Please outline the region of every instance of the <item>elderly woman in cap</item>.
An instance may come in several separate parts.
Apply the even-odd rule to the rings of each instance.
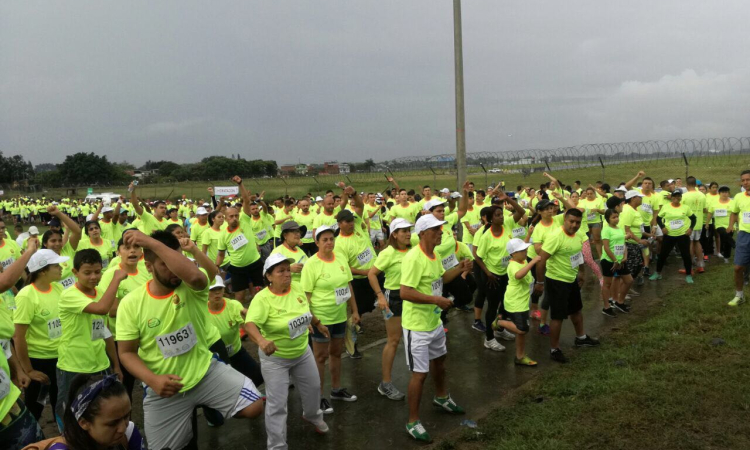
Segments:
[[[292,282],[291,261],[282,254],[274,253],[265,261],[263,272],[269,287],[258,292],[251,303],[246,316],[245,331],[258,346],[262,374],[266,382],[266,398],[265,419],[268,449],[286,449],[287,404],[290,380],[298,388],[302,401],[303,419],[313,424],[318,433],[326,433],[328,429],[320,409],[320,390],[321,381],[313,354],[308,345],[308,334],[311,326],[323,336],[330,336],[327,327],[311,312],[305,293],[300,284]],[[324,237],[333,233],[319,233]]]
[[[301,281],[301,275],[304,264],[307,260],[307,256],[300,246],[301,237],[306,235],[307,227],[303,225],[301,226],[295,221],[288,221],[283,224],[280,231],[281,245],[274,248],[271,254],[281,254],[292,261],[291,268],[293,282],[298,283]]]
[[[341,357],[347,325],[347,303],[351,309],[352,323],[359,323],[359,314],[351,283],[353,277],[347,261],[334,253],[336,234],[331,226],[324,225],[317,228],[315,238],[320,250],[307,261],[302,273],[301,286],[307,297],[314,319],[321,321],[325,328],[316,327],[312,334],[313,349],[319,373],[319,387],[322,391],[325,382],[326,362],[330,359],[329,369],[331,374],[331,398],[346,401],[356,401],[357,397],[341,387]],[[320,409],[327,414],[333,413],[333,408],[327,398],[320,398]]]

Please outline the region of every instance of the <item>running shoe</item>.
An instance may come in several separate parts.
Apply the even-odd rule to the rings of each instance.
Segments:
[[[348,402],[352,402],[357,401],[356,395],[350,394],[346,388],[342,388],[337,391],[331,390],[331,400],[340,400]]]
[[[531,359],[526,355],[522,356],[524,357],[520,358],[515,357],[514,360],[515,365],[519,365],[533,367],[537,366],[537,362]]]
[[[321,398],[320,405],[320,410],[325,414],[331,414],[335,411],[329,401],[325,398]]]
[[[686,283],[689,284],[693,284],[694,282],[694,281],[691,275],[687,275],[685,278]]]
[[[602,309],[602,314],[606,316],[614,318],[616,315],[613,308],[611,306],[609,307],[610,308]]]
[[[551,349],[550,356],[553,361],[563,364],[568,363],[568,360],[563,353],[559,348],[555,349]]]
[[[397,401],[405,399],[405,394],[401,393],[391,382],[385,383],[386,382],[381,382],[377,389],[380,394],[387,397],[388,399]]]
[[[484,333],[486,332],[486,328],[482,321],[480,320],[475,320],[472,326],[472,329]]]
[[[348,348],[347,347],[346,352],[351,359],[360,359],[362,358],[362,354],[359,351],[356,345],[356,343],[354,347],[354,352],[350,352]]]
[[[544,335],[546,336],[550,334],[550,329],[549,325],[545,324],[538,326],[538,330],[539,334]]]
[[[684,275],[685,273],[686,275],[686,270],[684,269],[679,269],[678,272],[679,273]]]
[[[456,414],[463,414],[465,413],[464,409],[457,405],[453,400],[450,395],[443,398],[438,397],[434,397],[432,402],[434,406],[439,407],[451,413]]]
[[[484,347],[491,350],[499,352],[505,351],[505,347],[501,344],[495,339],[491,339],[493,340],[485,340],[484,343]]]
[[[364,329],[361,324],[359,324],[359,323],[355,325],[355,329],[357,334],[362,334],[364,333]]]
[[[696,269],[697,273],[703,273],[705,272],[705,268],[703,267],[699,267]]]
[[[532,310],[530,315],[532,319],[540,320],[541,318],[541,311],[537,309],[538,310]]]
[[[577,347],[592,347],[599,346],[600,344],[599,340],[598,340],[587,335],[586,336],[586,337],[582,339],[578,337],[574,338],[574,345]]]
[[[724,258],[723,260],[725,264],[729,263],[729,259],[728,258]]]
[[[643,271],[643,275],[646,277],[650,276],[650,268],[648,267],[644,267]]]
[[[708,255],[704,255],[704,256],[703,260],[706,261],[710,260],[709,259],[709,256]]]
[[[629,294],[627,295],[626,295],[624,299],[627,301],[631,301],[633,297]]]
[[[746,302],[745,301],[744,297],[739,297],[735,296],[728,304],[728,306],[737,306],[741,305]]]
[[[311,420],[307,418],[303,414],[302,418],[307,422],[315,426],[315,431],[319,434],[325,434],[329,431],[329,427],[328,426],[322,418],[320,420],[316,421]]]
[[[649,277],[649,280],[654,281],[661,280],[662,278],[661,274],[660,274],[656,272]]]
[[[406,430],[415,440],[423,442],[431,442],[431,438],[424,427],[418,419],[417,421],[410,423],[406,423]]]
[[[630,308],[625,304],[624,303],[622,304],[616,303],[615,306],[615,308],[619,311],[623,313],[628,313],[630,312]]]
[[[640,293],[631,288],[629,291],[629,295],[634,296],[632,297],[637,297],[641,295]]]
[[[515,335],[507,330],[503,329],[505,330],[499,331],[494,331],[494,337],[497,339],[501,339],[507,341],[514,341],[515,339]]]
[[[638,286],[642,286],[645,282],[644,277],[643,275],[639,275],[636,279],[636,285]]]

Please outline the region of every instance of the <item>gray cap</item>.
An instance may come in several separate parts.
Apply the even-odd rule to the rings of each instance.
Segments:
[[[288,221],[283,223],[281,227],[280,234],[283,235],[287,231],[296,230],[300,230],[300,235],[304,237],[306,233],[307,229],[304,225],[300,226],[297,222],[293,221]]]

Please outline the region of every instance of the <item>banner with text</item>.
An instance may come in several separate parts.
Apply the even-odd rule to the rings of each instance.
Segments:
[[[239,195],[239,186],[227,186],[223,187],[219,186],[214,186],[214,195],[218,197],[225,196],[235,195]]]

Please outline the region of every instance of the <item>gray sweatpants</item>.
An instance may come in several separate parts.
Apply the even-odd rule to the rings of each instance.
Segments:
[[[320,404],[320,378],[312,351],[308,346],[304,354],[296,359],[288,359],[272,356],[266,356],[259,348],[259,355],[261,362],[261,370],[266,387],[265,423],[267,435],[267,449],[284,450],[288,448],[286,441],[287,431],[287,419],[288,413],[287,406],[290,378],[299,392],[302,400],[303,412],[304,417],[313,422],[322,420],[323,414],[319,408]]]

